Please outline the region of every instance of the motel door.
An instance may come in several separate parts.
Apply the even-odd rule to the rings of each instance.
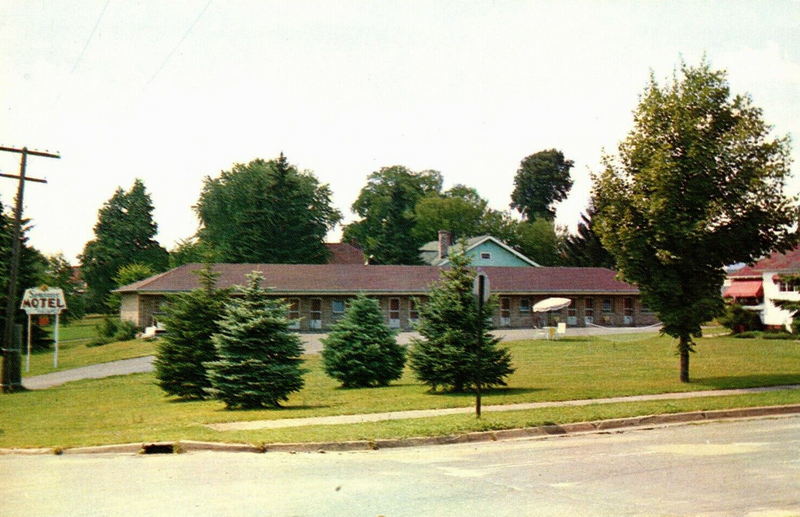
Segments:
[[[389,298],[389,328],[400,328],[400,298]]]
[[[309,327],[312,329],[322,329],[322,300],[318,298],[314,298],[310,300],[310,312]]]

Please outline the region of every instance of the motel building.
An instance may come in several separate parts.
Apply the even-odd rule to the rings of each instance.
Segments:
[[[264,275],[262,286],[287,303],[294,328],[303,332],[328,330],[343,315],[349,300],[361,292],[378,300],[387,324],[394,329],[412,330],[419,317],[419,304],[424,303],[431,286],[440,279],[440,272],[448,265],[366,265],[362,263],[330,263],[310,265],[284,264],[214,264],[213,269],[219,276],[217,287],[234,288],[246,284],[246,274],[257,271]],[[548,323],[548,313],[534,313],[532,308],[535,303],[549,297],[569,298],[573,303],[561,310],[549,313],[550,321],[560,321],[574,327],[594,325],[609,326],[647,326],[657,322],[655,315],[642,305],[638,288],[616,279],[614,270],[602,268],[560,267],[543,267],[526,263],[521,266],[475,265],[476,269],[488,277],[492,295],[497,297],[498,305],[492,317],[494,328],[525,328],[542,327]],[[197,263],[185,265],[117,289],[122,299],[120,317],[143,328],[155,325],[164,304],[170,294],[185,292],[199,287],[197,272],[205,266]],[[488,251],[486,240],[479,242],[476,257],[485,261],[488,254],[495,253],[499,257],[501,249]]]

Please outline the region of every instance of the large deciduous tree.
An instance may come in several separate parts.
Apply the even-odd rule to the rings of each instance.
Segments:
[[[626,280],[638,284],[644,299],[664,323],[663,332],[678,339],[681,382],[689,382],[689,354],[693,349],[693,337],[700,336],[701,324],[722,312],[721,286],[725,276],[723,265],[739,262],[750,262],[771,251],[784,251],[796,243],[797,201],[784,195],[784,186],[790,172],[789,139],[772,137],[760,111],[747,95],[731,95],[725,72],[712,70],[705,61],[695,68],[683,63],[670,82],[662,86],[651,76],[634,114],[634,127],[619,147],[618,157],[605,156],[604,170],[596,179],[594,196],[597,203],[596,230]]]
[[[428,195],[441,193],[442,177],[440,172],[429,170],[414,173],[402,165],[383,168],[370,174],[367,185],[361,190],[359,196],[351,208],[361,219],[346,226],[344,230],[344,240],[357,242],[374,264],[419,264],[418,248],[426,241],[413,233],[416,219],[414,210],[419,200]]]
[[[554,203],[566,199],[574,181],[570,178],[570,171],[574,161],[565,159],[563,153],[555,149],[550,149],[535,153],[522,159],[514,180],[514,189],[511,196],[512,201],[511,208],[518,210],[524,218],[531,220],[542,218],[553,220],[555,216]]]
[[[267,161],[258,158],[247,164],[235,164],[230,171],[223,171],[218,178],[207,177],[195,209],[202,225],[198,233],[201,242],[213,250],[217,259],[226,262],[273,263],[326,263],[329,254],[324,244],[325,235],[341,220],[341,213],[331,206],[331,191],[327,185],[321,185],[311,172],[298,170],[281,154],[278,159]]]
[[[134,263],[150,266],[156,272],[164,271],[168,264],[168,253],[155,239],[157,232],[157,225],[152,218],[153,204],[141,179],[137,179],[127,192],[119,187],[110,199],[98,210],[98,220],[94,228],[95,238],[87,243],[80,258],[82,276],[87,285],[87,309],[94,311],[108,311],[107,298],[111,290],[118,286],[114,279],[121,267]]]
[[[480,196],[476,190],[462,185],[457,185],[442,194],[430,194],[419,200],[414,208],[415,225],[412,232],[415,238],[423,243],[437,238],[439,230],[449,230],[455,238],[465,238],[480,235],[482,231],[482,223],[488,209],[488,202]]]

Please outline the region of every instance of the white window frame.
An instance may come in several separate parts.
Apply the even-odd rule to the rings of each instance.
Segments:
[[[480,259],[483,260],[490,260],[492,259],[492,255],[491,252],[480,252]]]

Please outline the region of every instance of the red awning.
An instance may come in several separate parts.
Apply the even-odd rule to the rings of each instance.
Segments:
[[[727,288],[723,294],[723,297],[742,298],[759,298],[763,296],[763,291],[762,280],[742,280],[740,281],[733,281],[731,285]]]

